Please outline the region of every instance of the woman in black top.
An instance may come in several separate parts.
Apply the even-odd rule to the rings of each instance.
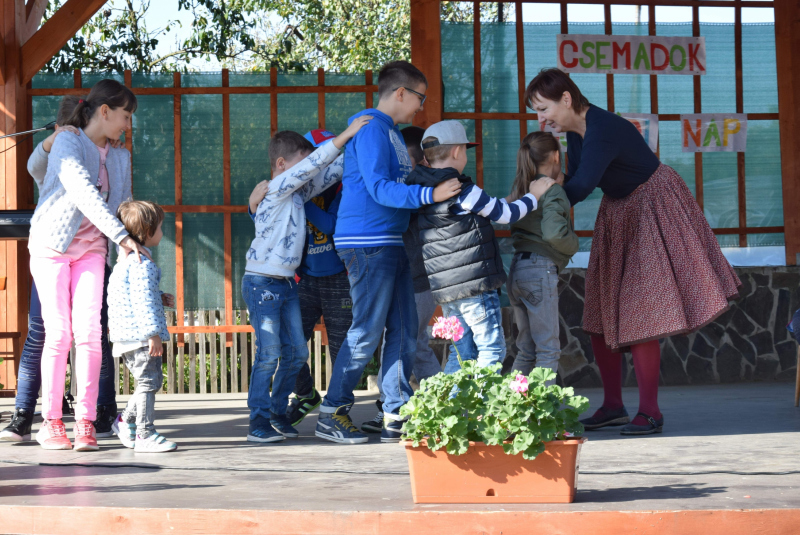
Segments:
[[[586,429],[626,424],[621,434],[636,435],[661,432],[663,423],[657,400],[660,359],[659,338],[697,330],[727,310],[729,299],[738,296],[739,279],[721,252],[719,245],[700,208],[683,180],[672,168],[661,163],[633,124],[621,117],[590,104],[572,80],[559,69],[547,69],[537,74],[526,90],[526,102],[538,115],[540,126],[548,125],[567,134],[568,169],[564,188],[572,204],[582,201],[598,186],[604,193],[597,217],[587,273],[583,329],[591,335],[593,349],[604,386],[604,403],[593,416],[582,421]],[[621,351],[632,351],[640,398],[638,413],[631,423],[622,401]]]

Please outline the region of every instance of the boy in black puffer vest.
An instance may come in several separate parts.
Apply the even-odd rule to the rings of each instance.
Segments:
[[[445,201],[419,208],[418,221],[424,262],[434,299],[441,306],[444,316],[457,316],[464,328],[464,336],[456,345],[463,360],[477,359],[480,366],[485,367],[503,361],[506,351],[498,290],[507,280],[491,221],[506,224],[515,222],[537,208],[537,198],[543,194],[551,184],[545,181],[531,182],[530,193],[512,203],[491,197],[462,173],[467,163],[467,149],[477,145],[468,141],[464,127],[458,121],[443,121],[428,128],[424,134],[422,146],[431,168],[418,166],[407,176],[406,183],[432,187],[450,178],[458,178],[462,185],[461,194]],[[460,368],[455,351],[452,349],[444,372],[453,373]]]

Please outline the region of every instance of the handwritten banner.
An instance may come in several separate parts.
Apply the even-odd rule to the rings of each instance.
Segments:
[[[632,123],[643,137],[645,141],[654,153],[657,151],[658,145],[659,123],[658,114],[628,113],[622,113],[618,112],[617,114]]]
[[[684,37],[558,34],[557,39],[558,68],[565,72],[584,73],[644,74],[706,75],[706,53],[704,37]]]
[[[682,152],[745,152],[747,137],[747,114],[688,114],[680,116],[682,136]]]
[[[617,112],[618,115],[632,123],[637,129],[653,152],[657,152],[658,144],[659,121],[657,114],[629,113]],[[566,150],[567,144],[566,133],[558,132],[548,125],[545,125],[544,131],[549,132],[559,140],[563,150]]]

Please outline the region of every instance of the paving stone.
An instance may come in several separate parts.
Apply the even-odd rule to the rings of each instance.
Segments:
[[[796,381],[796,368],[793,368],[785,370],[778,374],[775,378],[776,381],[781,382],[792,382]]]
[[[747,315],[755,321],[759,325],[764,328],[768,328],[770,319],[772,312],[775,299],[771,289],[764,287],[758,287],[752,295],[745,299],[743,308]]]
[[[692,352],[706,359],[712,359],[714,356],[714,348],[701,336],[695,336],[695,340],[692,348]]]
[[[593,366],[586,366],[564,379],[564,384],[567,386],[571,386],[575,388],[581,388],[602,387],[602,381],[599,374]]]
[[[774,289],[785,288],[793,291],[800,287],[800,273],[794,272],[790,272],[774,271],[772,275],[772,288]]]
[[[779,362],[776,358],[759,356],[757,359],[753,377],[757,380],[773,380],[777,371],[779,366]]]
[[[753,345],[742,337],[732,329],[727,329],[727,333],[730,339],[732,346],[751,364],[755,364],[756,353]],[[717,355],[717,359],[719,359],[719,352]]]
[[[757,286],[762,287],[768,287],[770,278],[768,274],[752,273],[750,275]]]
[[[753,291],[755,287],[751,279],[749,274],[743,273],[738,273],[742,285],[739,289],[739,298],[745,298],[750,295]]]
[[[725,333],[725,329],[719,325],[715,323],[710,323],[701,329],[701,333],[708,341],[713,347],[720,347],[722,343],[722,338]]]
[[[778,291],[778,303],[776,312],[775,327],[773,330],[773,338],[774,344],[789,338],[789,334],[786,328],[785,328],[791,319],[793,311],[790,307],[793,292],[782,289]]]
[[[684,363],[675,350],[670,345],[666,345],[662,352],[660,365],[661,377],[666,385],[684,385],[689,384],[689,378],[684,367]]]
[[[584,306],[583,302],[571,289],[567,288],[561,294],[559,300],[559,311],[561,316],[569,327],[577,327],[581,326]]]
[[[690,340],[689,336],[685,335],[678,335],[670,338],[671,343],[675,349],[678,356],[685,362],[688,357],[690,350]]]
[[[729,383],[734,382],[740,379],[742,372],[742,354],[729,344],[726,343],[717,351],[716,362],[717,373],[722,383]]]
[[[693,354],[688,357],[686,365],[686,371],[691,380],[691,384],[713,384],[715,380],[712,361],[707,359],[700,358],[698,355]]]
[[[584,331],[580,328],[572,328],[570,332],[574,338],[576,338],[579,342],[585,357],[588,363],[591,363],[595,361],[593,350],[591,344],[591,340],[590,336]]]
[[[745,314],[740,308],[737,308],[732,318],[730,325],[734,329],[741,334],[747,336],[751,334],[756,330],[750,319]]]
[[[781,365],[781,369],[784,370],[794,367],[797,362],[797,343],[793,341],[788,341],[776,345],[775,349],[778,355],[779,361]]]
[[[752,342],[755,347],[757,354],[760,355],[770,354],[774,353],[773,334],[767,330],[750,336],[749,340]]]

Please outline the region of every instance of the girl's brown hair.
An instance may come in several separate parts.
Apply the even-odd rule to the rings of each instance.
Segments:
[[[159,224],[163,222],[165,215],[163,210],[158,204],[147,201],[127,201],[120,204],[116,214],[118,219],[122,222],[132,239],[141,245],[144,245],[145,241],[154,235],[157,229]]]
[[[121,83],[111,79],[103,79],[96,83],[86,97],[66,97],[61,106],[74,104],[72,111],[65,119],[63,124],[59,123],[59,126],[69,125],[79,128],[85,128],[96,111],[105,104],[112,109],[123,108],[127,111],[133,113],[138,105],[136,97],[132,91]]]
[[[554,152],[560,152],[560,143],[551,133],[538,131],[527,135],[523,140],[517,155],[517,170],[511,193],[512,200],[520,199],[529,192],[530,184],[535,178],[541,168],[548,160]]]
[[[546,99],[557,102],[561,100],[564,92],[568,92],[571,96],[572,100],[572,108],[576,113],[580,113],[590,104],[587,98],[583,95],[578,87],[567,74],[560,70],[555,68],[542,69],[529,84],[525,93],[525,102],[528,107],[533,109],[532,101],[537,94]]]

